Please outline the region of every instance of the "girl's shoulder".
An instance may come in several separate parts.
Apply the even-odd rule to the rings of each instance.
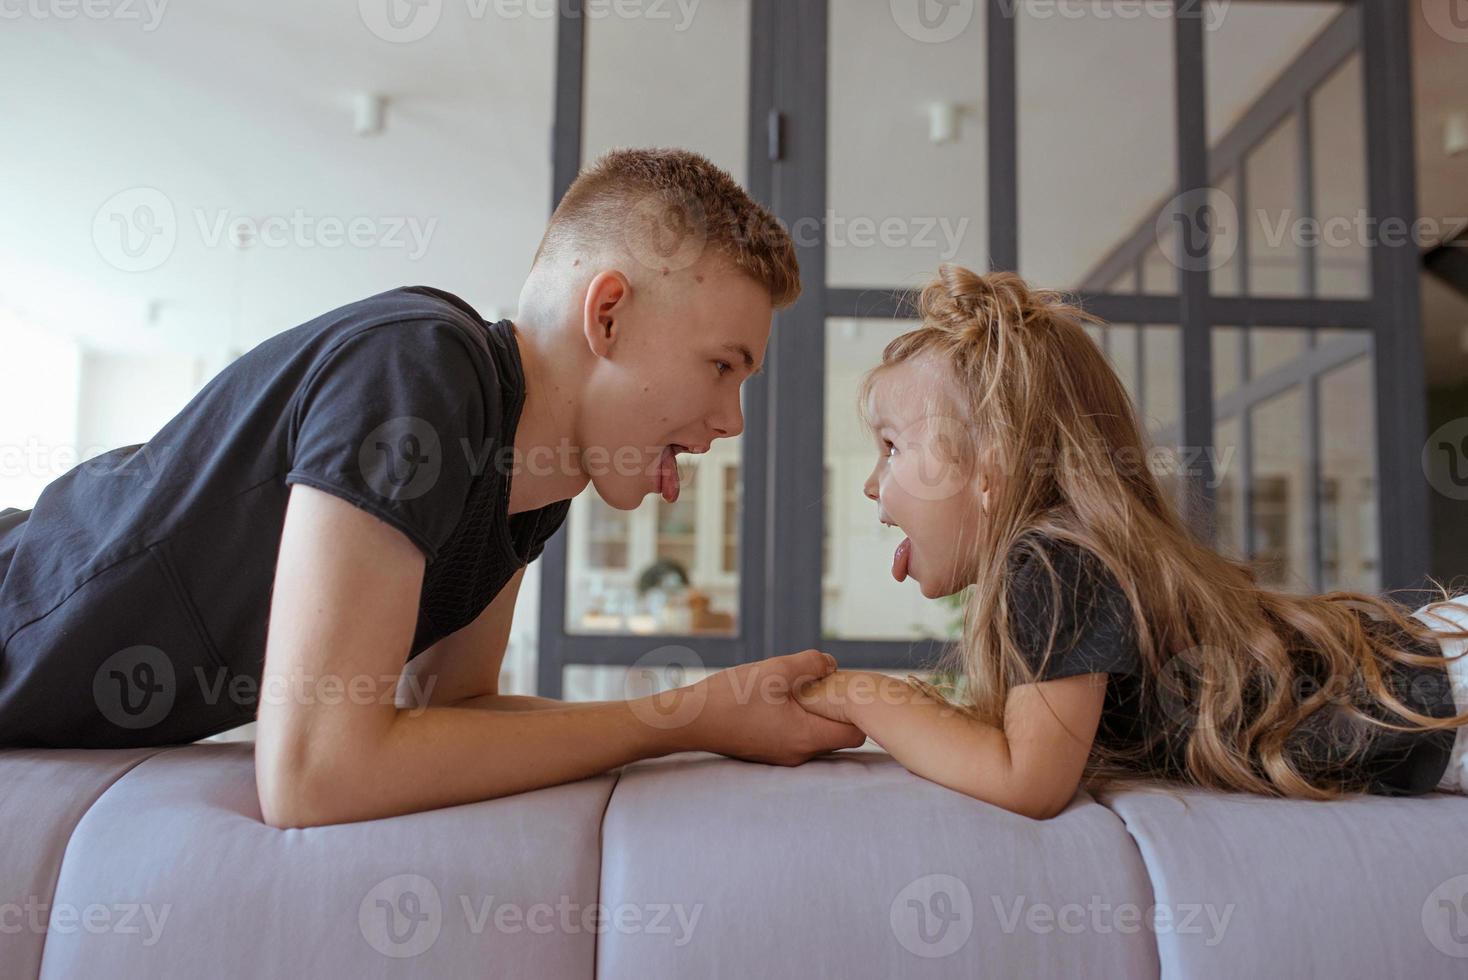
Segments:
[[[1120,584],[1101,558],[1088,548],[1072,540],[1032,529],[1022,534],[1011,548],[1008,558],[1011,583],[1032,587],[1053,576],[1066,592],[1121,592]]]
[[[1071,540],[1029,531],[1018,540],[1010,552],[1010,574],[1006,589],[1010,631],[1018,646],[1047,679],[1082,672],[1134,673],[1139,664],[1133,618],[1129,601],[1119,582],[1095,553]]]

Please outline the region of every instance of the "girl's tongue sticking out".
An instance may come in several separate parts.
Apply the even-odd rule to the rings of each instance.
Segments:
[[[911,555],[912,543],[910,537],[905,537],[897,547],[894,553],[892,568],[892,575],[899,582],[903,582],[907,577]]]

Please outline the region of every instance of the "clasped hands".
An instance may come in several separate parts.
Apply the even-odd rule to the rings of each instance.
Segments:
[[[902,682],[875,672],[838,670],[834,657],[814,649],[733,667],[711,675],[690,686],[652,696],[639,710],[644,719],[660,727],[678,728],[677,748],[714,752],[735,758],[781,765],[798,765],[820,754],[864,744],[866,735],[856,722],[860,707],[878,700],[882,684]]]

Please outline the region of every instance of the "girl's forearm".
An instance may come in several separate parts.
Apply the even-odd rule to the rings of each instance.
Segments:
[[[862,683],[854,682],[848,690],[847,718],[911,772],[964,794],[1024,814],[1032,809],[1013,767],[1007,740],[1003,730],[966,717],[951,707],[920,692],[900,679],[876,672],[863,672]]]

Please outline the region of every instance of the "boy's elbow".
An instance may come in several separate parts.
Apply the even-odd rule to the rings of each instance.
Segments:
[[[331,769],[313,765],[297,753],[262,753],[257,744],[256,763],[257,791],[263,823],[276,829],[306,828],[343,822],[335,804],[343,798],[328,784],[333,778]]]
[[[262,820],[268,826],[280,830],[320,825],[327,822],[312,801],[321,795],[310,791],[305,775],[282,767],[268,768],[257,765],[257,790]]]

